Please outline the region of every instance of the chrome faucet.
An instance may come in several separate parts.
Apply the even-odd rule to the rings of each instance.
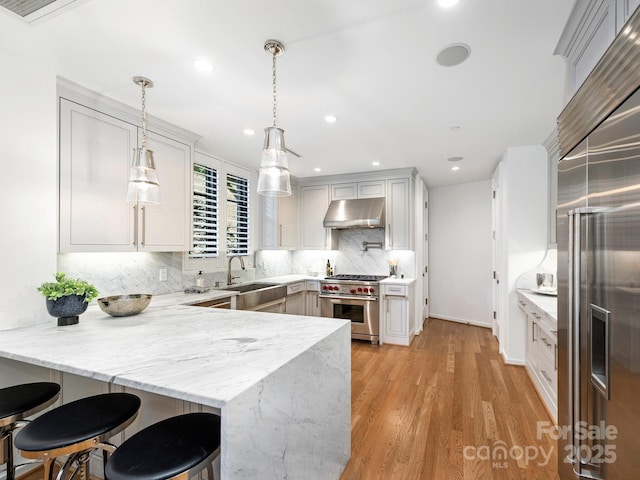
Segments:
[[[244,261],[242,256],[236,255],[238,256],[230,256],[228,262],[227,284],[228,285],[232,285],[234,279],[239,278],[239,276],[232,276],[231,269],[231,265],[232,261],[235,257],[239,259],[242,270],[246,270],[245,269]]]

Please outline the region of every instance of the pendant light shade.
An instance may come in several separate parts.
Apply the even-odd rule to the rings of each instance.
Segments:
[[[160,204],[159,185],[158,178],[153,157],[153,151],[147,148],[146,111],[146,100],[145,89],[153,87],[153,82],[145,77],[135,76],[132,81],[142,88],[142,146],[138,148],[133,148],[133,157],[131,165],[127,194],[127,201],[151,204]]]
[[[272,55],[273,114],[273,126],[265,129],[264,145],[259,173],[257,192],[265,196],[286,196],[291,195],[290,174],[288,167],[288,161],[284,138],[284,130],[276,126],[277,115],[276,88],[276,57],[284,54],[284,46],[278,40],[268,40],[264,46],[265,51]]]
[[[158,178],[153,158],[153,151],[141,148],[135,148],[133,151],[133,158],[131,166],[128,186],[127,197],[127,202],[140,202],[154,204],[160,203]]]
[[[291,195],[290,178],[290,174],[288,168],[288,159],[284,139],[284,130],[276,127],[269,127],[265,129],[265,138],[259,175],[257,190],[259,194],[267,196],[286,196]]]

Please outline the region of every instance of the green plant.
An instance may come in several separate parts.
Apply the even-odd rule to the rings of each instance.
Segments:
[[[89,284],[86,280],[67,278],[65,272],[57,272],[55,275],[56,282],[43,282],[38,289],[48,300],[56,300],[64,296],[77,295],[86,297],[84,301],[88,303],[98,296],[98,292],[94,285]]]

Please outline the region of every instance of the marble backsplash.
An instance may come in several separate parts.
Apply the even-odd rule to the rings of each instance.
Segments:
[[[328,258],[336,273],[389,275],[388,260],[398,259],[398,276],[415,277],[415,253],[411,251],[388,250],[373,248],[363,251],[363,242],[384,244],[384,229],[356,229],[339,231],[339,250],[300,250],[296,251],[274,250],[257,251],[254,258],[255,268],[238,269],[238,263],[234,264],[233,274],[241,277],[235,281],[243,282],[270,277],[291,274],[324,275]],[[195,284],[194,271],[182,272],[183,253],[71,253],[58,255],[58,271],[64,271],[72,278],[82,278],[95,285],[101,297],[129,293],[150,293],[154,295],[176,292]],[[205,285],[226,284],[226,269],[205,273]],[[167,281],[159,281],[160,269],[167,269]]]

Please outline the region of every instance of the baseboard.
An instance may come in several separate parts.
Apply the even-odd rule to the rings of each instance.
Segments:
[[[433,318],[460,323],[486,328],[492,328],[491,324],[484,323],[472,320],[462,319],[454,317],[447,316],[430,313],[429,318]]]
[[[503,358],[504,363],[510,365],[525,366],[525,360],[513,359],[509,358],[505,353],[504,350],[501,354]]]

